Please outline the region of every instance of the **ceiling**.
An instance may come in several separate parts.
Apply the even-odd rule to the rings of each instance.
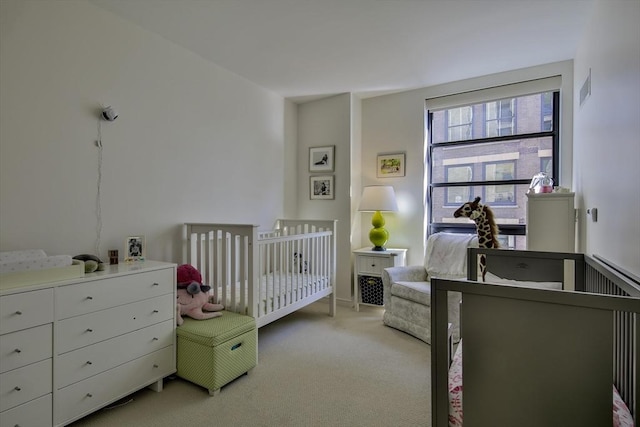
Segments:
[[[295,101],[301,101],[350,91],[363,97],[423,87],[573,58],[595,0],[88,0],[93,3],[173,42],[254,83]]]

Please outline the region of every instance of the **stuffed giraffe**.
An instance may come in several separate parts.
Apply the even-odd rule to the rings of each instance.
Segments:
[[[489,206],[480,204],[481,197],[476,197],[474,201],[465,203],[453,213],[455,218],[461,217],[465,217],[469,218],[475,222],[476,226],[479,247],[484,248],[499,248],[500,246],[497,238],[499,230],[495,222],[494,215]],[[485,282],[486,268],[486,257],[481,254],[479,262],[482,279]]]

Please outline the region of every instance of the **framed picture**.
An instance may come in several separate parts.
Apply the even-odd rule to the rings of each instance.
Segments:
[[[334,158],[335,146],[325,146],[323,147],[311,147],[309,150],[309,172],[329,172],[334,171]]]
[[[334,176],[330,175],[326,176],[310,176],[310,199],[315,200],[325,200],[334,199]]]
[[[127,237],[125,245],[125,261],[133,261],[144,260],[145,256],[145,240],[144,236],[139,235],[137,236],[131,236]]]
[[[396,177],[405,177],[405,153],[399,153],[395,154],[377,155],[377,178]]]

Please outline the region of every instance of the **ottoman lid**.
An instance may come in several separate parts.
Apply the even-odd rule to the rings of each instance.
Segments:
[[[222,311],[223,315],[215,318],[204,320],[198,320],[186,317],[183,324],[175,329],[177,336],[206,346],[213,347],[218,345],[254,329],[256,326],[255,319],[249,316],[227,311]]]

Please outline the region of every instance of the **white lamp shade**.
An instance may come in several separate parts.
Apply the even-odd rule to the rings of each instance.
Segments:
[[[380,185],[375,185],[373,186],[365,186],[362,195],[358,211],[398,211],[394,190],[392,186]]]

